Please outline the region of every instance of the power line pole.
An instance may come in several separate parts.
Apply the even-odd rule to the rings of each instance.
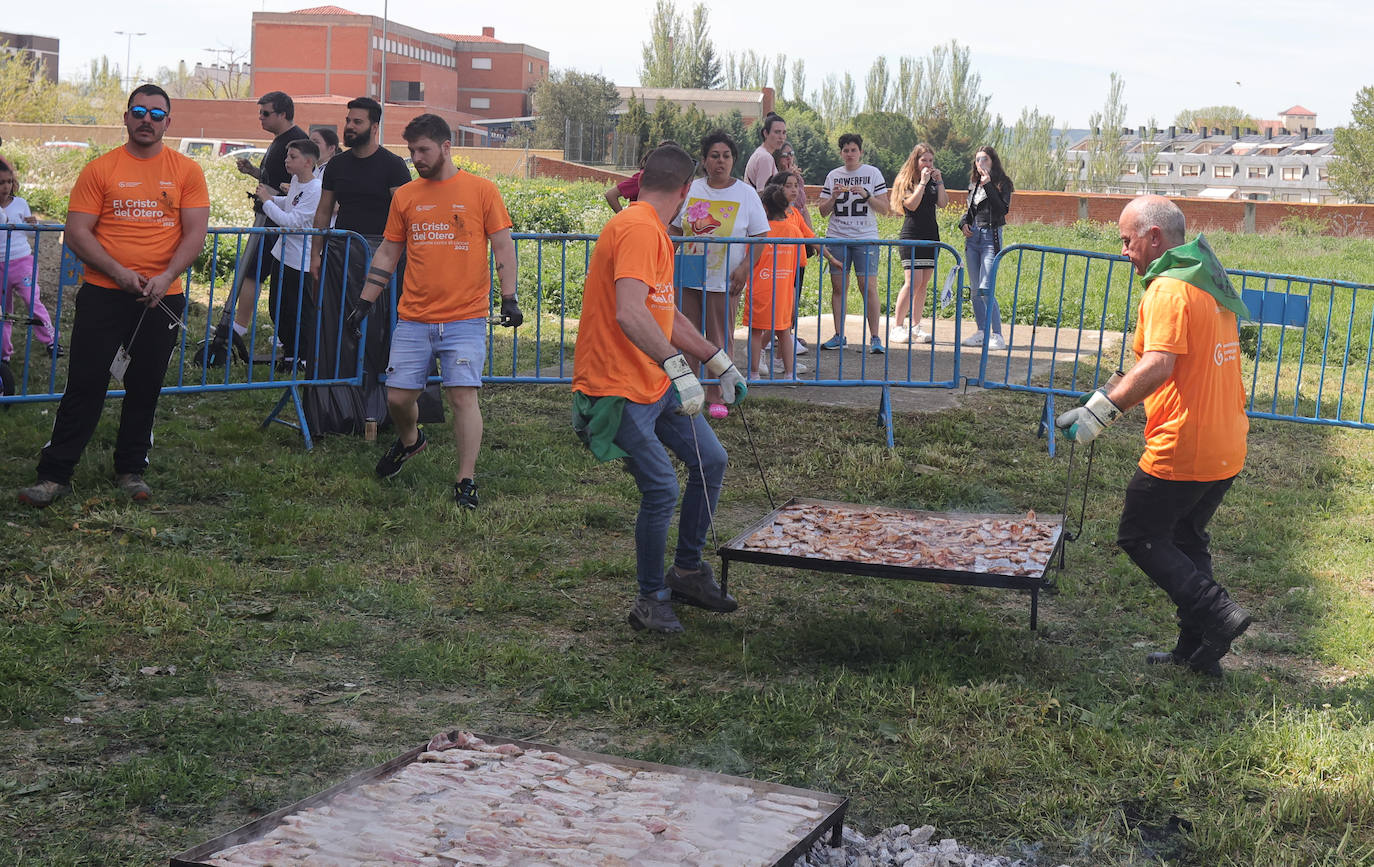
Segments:
[[[133,76],[130,68],[131,60],[131,48],[132,38],[147,35],[145,32],[113,31],[117,35],[124,35],[127,37],[126,44],[126,61],[125,70],[126,90],[132,87]]]

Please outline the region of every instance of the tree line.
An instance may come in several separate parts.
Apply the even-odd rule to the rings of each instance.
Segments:
[[[160,85],[174,98],[244,98],[249,96],[249,82],[247,73],[229,72],[221,80],[194,76],[183,60],[176,68],[161,67],[150,77],[145,77],[139,69],[129,75],[106,56],[91,60],[83,71],[73,78],[53,83],[42,76],[39,62],[30,54],[20,51],[0,51],[0,119],[18,123],[117,124],[121,122],[131,81],[151,81]],[[231,67],[242,68],[246,55],[237,53]]]
[[[923,56],[875,57],[861,81],[848,72],[830,74],[810,89],[805,60],[779,52],[718,52],[710,33],[709,9],[701,2],[682,12],[673,0],[656,0],[647,41],[641,45],[640,81],[643,87],[742,90],[774,89],[776,110],[788,122],[788,137],[809,184],[821,182],[828,170],[841,161],[835,142],[842,132],[859,132],[864,138],[866,159],[892,178],[915,143],[924,141],[936,151],[936,163],[951,186],[965,185],[977,147],[994,144],[1007,170],[1021,189],[1101,191],[1115,185],[1128,159],[1120,134],[1126,126],[1125,79],[1112,72],[1103,106],[1088,119],[1091,132],[1084,154],[1086,172],[1070,171],[1063,156],[1069,130],[1050,114],[1028,107],[1010,124],[989,110],[990,97],[972,63],[970,48],[952,40]],[[746,153],[758,140],[736,111],[710,119],[696,105],[683,109],[661,102],[651,112],[640,100],[631,97],[615,133],[641,151],[668,138],[690,147],[709,129],[719,126],[732,133]],[[1359,201],[1374,200],[1374,88],[1364,88],[1356,100],[1352,127],[1337,130],[1329,180],[1333,189]],[[540,119],[539,138],[547,145],[561,144],[564,115],[544,119],[545,109],[558,113],[575,98],[553,98],[556,91],[574,84],[598,95],[579,104],[586,117],[606,118],[620,102],[613,84],[600,76],[568,72],[552,76],[534,94]],[[1177,128],[1258,129],[1259,121],[1238,106],[1221,105],[1181,110],[1172,121]],[[1148,150],[1132,156],[1149,164],[1155,155]]]

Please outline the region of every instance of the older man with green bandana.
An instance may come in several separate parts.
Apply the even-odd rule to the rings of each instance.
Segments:
[[[1238,320],[1248,312],[1219,261],[1202,236],[1185,245],[1185,216],[1174,203],[1160,196],[1143,196],[1129,203],[1118,220],[1123,251],[1141,276],[1144,289],[1133,347],[1139,361],[1117,384],[1092,393],[1084,405],[1060,415],[1056,424],[1078,443],[1091,442],[1126,410],[1143,400],[1146,409],[1145,450],[1126,492],[1117,543],[1176,604],[1180,635],[1173,651],[1148,654],[1147,663],[1183,665],[1198,673],[1221,676],[1220,660],[1251,623],[1251,616],[1215,581],[1206,527],[1245,462],[1248,427],[1240,363]]]

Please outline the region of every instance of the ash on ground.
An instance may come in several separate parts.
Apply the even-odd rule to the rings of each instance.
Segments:
[[[831,849],[828,834],[824,835],[807,854],[795,862],[796,867],[1037,867],[1042,863],[1036,857],[1038,846],[1027,846],[1024,858],[985,854],[968,850],[952,838],[933,841],[935,827],[927,825],[913,830],[906,825],[897,825],[868,838],[848,827],[843,828],[843,847]]]

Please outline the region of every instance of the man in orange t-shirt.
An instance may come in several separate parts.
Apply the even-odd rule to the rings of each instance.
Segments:
[[[486,352],[486,336],[491,287],[487,253],[489,243],[502,293],[501,324],[515,329],[524,321],[516,300],[516,260],[511,221],[495,183],[456,169],[451,156],[451,127],[438,115],[423,114],[413,119],[402,132],[419,178],[400,187],[392,197],[383,242],[375,254],[359,303],[346,315],[345,329],[361,339],[361,324],[388,283],[403,251],[407,262],[387,370],[387,406],[399,437],[375,467],[379,478],[395,476],[407,460],[424,449],[428,441],[418,425],[418,400],[436,356],[454,418],[453,427],[460,465],[453,498],[459,508],[476,509],[478,502],[474,471],[484,428],[477,398]]]
[[[1065,412],[1056,423],[1078,442],[1089,442],[1126,410],[1143,400],[1146,412],[1146,450],[1127,488],[1117,543],[1176,604],[1180,635],[1173,651],[1148,654],[1148,663],[1184,665],[1199,673],[1221,676],[1220,660],[1250,624],[1251,616],[1214,580],[1207,525],[1245,462],[1248,427],[1239,353],[1238,315],[1246,310],[1204,238],[1184,244],[1185,218],[1177,206],[1161,196],[1143,196],[1129,203],[1118,220],[1123,250],[1145,283],[1134,346],[1139,362],[1116,384],[1092,393],[1085,406]]]
[[[738,403],[747,391],[743,378],[725,352],[705,339],[675,306],[673,280],[674,251],[666,227],[683,205],[695,170],[692,158],[678,146],[657,147],[645,161],[638,200],[609,220],[596,243],[588,270],[575,353],[573,382],[575,426],[600,459],[620,457],[642,493],[635,529],[638,595],[627,620],[634,628],[672,634],[683,629],[671,606],[672,599],[718,612],[734,611],[738,603],[720,588],[702,554],[727,462],[727,454],[701,415],[706,395],[684,353],[707,365],[729,403]],[[680,488],[668,449],[687,467],[687,489],[683,498],[674,566],[665,574],[664,565],[669,527]]]
[[[152,491],[142,477],[147,467],[156,406],[185,305],[179,278],[201,252],[208,225],[209,199],[203,172],[193,160],[165,147],[162,140],[170,122],[170,100],[163,88],[147,83],[131,92],[124,117],[128,137],[126,143],[91,161],[81,173],[71,193],[64,241],[86,266],[85,279],[77,294],[67,381],[49,442],[44,446],[38,466],[37,483],[18,492],[20,501],[43,508],[70,491],[75,468],[99,421],[114,364],[127,367],[122,372],[124,395],[114,454],[115,484],[135,501],[149,500]]]

